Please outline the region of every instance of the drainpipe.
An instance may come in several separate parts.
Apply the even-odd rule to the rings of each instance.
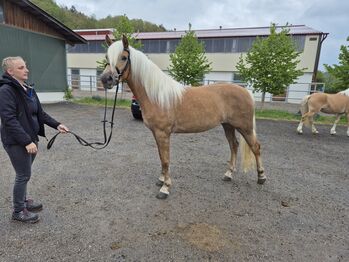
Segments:
[[[318,42],[318,46],[316,56],[315,63],[313,71],[312,82],[316,82],[316,78],[318,69],[320,54],[323,41],[326,39],[329,33],[321,33],[320,35],[319,33],[319,38],[320,38]]]

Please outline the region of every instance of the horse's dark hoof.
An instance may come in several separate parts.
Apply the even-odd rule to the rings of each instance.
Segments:
[[[225,176],[221,179],[224,181],[232,181],[232,178]]]
[[[265,183],[266,179],[267,178],[258,178],[258,179],[257,183],[262,185],[263,184]]]
[[[164,183],[164,182],[159,180],[156,182],[156,186],[162,187]]]
[[[161,192],[159,192],[156,196],[157,199],[166,199],[168,196],[169,195]]]

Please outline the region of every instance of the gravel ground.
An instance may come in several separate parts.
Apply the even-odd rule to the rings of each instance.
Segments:
[[[336,136],[329,136],[330,126],[318,125],[320,134],[314,137],[307,128],[303,136],[296,135],[296,122],[257,120],[257,133],[262,146],[262,155],[268,180],[264,185],[257,185],[255,173],[236,173],[232,182],[225,182],[221,179],[226,170],[229,151],[222,127],[198,134],[173,135],[171,142],[171,170],[173,186],[169,198],[165,200],[155,199],[159,189],[155,184],[160,173],[160,163],[155,142],[149,130],[139,121],[133,120],[129,110],[116,109],[116,129],[110,145],[106,149],[98,151],[80,146],[72,136],[59,136],[51,150],[45,149],[46,141],[42,139],[39,148],[40,152],[33,166],[33,176],[29,186],[30,195],[44,203],[44,209],[40,214],[41,222],[31,225],[11,221],[11,198],[14,174],[4,150],[0,148],[0,261],[317,261],[348,261],[349,253],[349,163],[348,159],[349,143],[345,127],[339,125]],[[99,123],[103,115],[103,108],[62,103],[45,106],[46,111],[86,139],[92,140],[101,139],[101,127]],[[55,133],[53,129],[47,129],[49,139]]]

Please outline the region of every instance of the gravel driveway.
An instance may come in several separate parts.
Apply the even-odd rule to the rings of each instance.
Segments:
[[[34,164],[33,175],[29,188],[32,197],[43,202],[44,210],[40,213],[41,221],[33,226],[11,221],[11,198],[14,174],[4,150],[0,148],[0,261],[315,261],[348,261],[349,253],[349,139],[343,126],[338,127],[337,136],[329,136],[330,126],[318,125],[320,135],[312,136],[308,129],[302,137],[296,134],[297,123],[292,122],[257,120],[257,133],[262,146],[262,155],[268,179],[263,186],[256,184],[257,177],[255,173],[237,173],[232,182],[225,182],[221,179],[226,170],[229,151],[223,130],[219,127],[204,133],[173,135],[171,142],[171,170],[173,186],[169,198],[165,200],[155,199],[159,189],[155,184],[160,173],[160,163],[155,142],[150,131],[139,121],[133,120],[129,109],[116,109],[116,129],[110,145],[106,149],[98,151],[80,146],[72,136],[59,136],[51,150],[45,149],[46,141],[42,139],[39,148],[40,152]],[[92,140],[101,139],[101,121],[104,108],[63,103],[44,106],[46,111],[86,139]],[[55,133],[53,129],[47,129],[49,139]]]

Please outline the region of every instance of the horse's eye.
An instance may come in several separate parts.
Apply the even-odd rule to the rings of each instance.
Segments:
[[[122,56],[121,59],[122,61],[126,61],[127,59],[127,57],[126,56]]]

